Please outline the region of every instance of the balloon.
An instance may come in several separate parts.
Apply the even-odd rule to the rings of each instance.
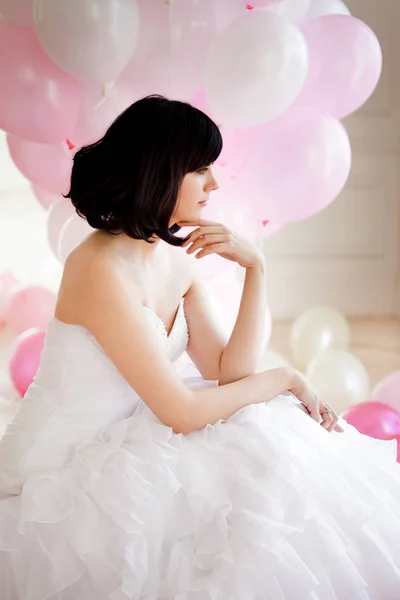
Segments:
[[[350,328],[346,319],[340,312],[328,306],[316,306],[302,313],[294,322],[291,331],[291,348],[296,362],[302,369],[306,368],[309,362],[321,352],[331,348],[342,350],[346,350],[349,348],[351,335]]]
[[[383,403],[392,407],[400,412],[400,371],[396,371],[391,373],[378,383],[373,389],[371,393],[370,400]]]
[[[16,339],[10,360],[9,368],[12,381],[14,385],[22,397],[25,395],[27,390],[32,383],[39,367],[41,354],[44,347],[44,341],[46,333],[36,328],[33,328],[28,330]]]
[[[29,26],[33,24],[33,0],[0,0],[0,19],[8,26]]]
[[[351,405],[367,400],[370,392],[370,382],[368,374],[362,362],[354,355],[348,352],[340,350],[330,349],[321,353],[310,361],[306,373],[308,379],[325,401],[339,413]]]
[[[86,2],[79,0],[35,0],[34,7],[34,20],[36,33],[43,47],[51,58],[61,69],[82,80],[103,83],[114,80],[125,68],[133,54],[137,43],[139,27],[139,15],[136,0],[93,0]]]
[[[248,149],[244,167],[248,194],[256,211],[260,218],[283,224],[306,219],[322,210],[336,198],[347,181],[351,165],[351,149],[348,135],[343,125],[327,113],[311,107],[296,107],[268,124],[253,130],[251,141],[247,141]]]
[[[377,402],[364,402],[350,407],[340,416],[353,426],[361,433],[377,439],[385,439],[390,435],[400,435],[400,414],[392,408],[384,404]]]
[[[306,16],[307,20],[317,18],[321,16],[333,14],[340,14],[349,15],[351,14],[349,10],[345,4],[340,0],[310,0],[310,7],[308,12]]]
[[[41,47],[32,29],[28,27],[6,27],[0,24],[0,87],[2,91],[0,98],[0,128],[27,140],[51,144],[64,140],[75,126],[78,112],[79,94],[77,81],[69,75],[60,70],[50,59]]]
[[[246,12],[246,4],[241,0],[217,0],[219,1],[212,4],[212,9],[214,14],[217,30],[219,31],[223,29],[239,16]]]
[[[63,226],[60,233],[57,255],[61,263],[65,263],[68,256],[78,245],[82,243],[87,236],[95,231],[87,222],[87,221],[75,214],[68,218],[68,219]]]
[[[8,271],[0,272],[0,328],[4,323],[11,296],[14,290],[18,286],[19,282],[15,277],[12,272]]]
[[[206,69],[205,90],[210,108],[217,122],[232,127],[247,127],[260,124],[272,119],[287,109],[298,95],[305,82],[308,70],[308,52],[304,37],[297,27],[266,11],[254,10],[235,20],[218,35],[208,54]]]
[[[6,315],[6,321],[11,330],[16,334],[20,334],[31,328],[36,328],[45,329],[54,314],[56,299],[56,295],[51,291],[42,286],[20,286],[15,290],[10,299],[10,303]]]
[[[130,62],[118,81],[124,85],[134,85],[135,93],[139,88],[143,96],[152,93],[159,93],[171,98],[186,101],[194,94],[199,86],[203,84],[205,59],[217,28],[213,7],[213,0],[177,0],[164,2],[157,0],[139,0],[141,24],[138,46]]]
[[[324,16],[309,21],[303,25],[302,30],[306,38],[309,50],[310,66],[308,77],[302,91],[296,101],[297,106],[317,106],[326,110],[336,118],[341,119],[351,114],[363,105],[373,93],[380,78],[382,67],[382,52],[378,39],[371,29],[363,22],[353,17],[341,14]]]
[[[270,11],[284,19],[297,23],[301,22],[306,16],[308,12],[310,5],[310,0],[282,0],[280,3],[276,4],[275,3],[267,9]]]
[[[381,439],[387,440],[391,440],[393,439],[397,441],[397,462],[399,462],[400,464],[400,434],[396,434],[398,435],[390,435],[382,437]]]
[[[49,208],[47,218],[47,237],[49,245],[55,257],[58,257],[58,250],[60,239],[61,230],[69,218],[76,214],[73,206],[70,201],[63,198],[60,198]]]
[[[10,154],[14,162],[23,175],[36,185],[48,191],[57,194],[63,194],[68,193],[72,167],[72,153],[65,142],[54,145],[50,145],[27,141],[12,135],[8,133],[7,141]]]
[[[133,88],[129,90],[119,85],[104,86],[103,91],[97,86],[89,83],[82,92],[81,103],[76,129],[71,135],[71,140],[78,148],[98,141],[105,133],[108,128],[117,117],[129,106],[134,102],[139,99],[140,95],[133,93]]]
[[[47,210],[59,199],[59,195],[32,184],[31,188],[36,198],[43,208]]]

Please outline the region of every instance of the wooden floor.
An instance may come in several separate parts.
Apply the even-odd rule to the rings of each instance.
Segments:
[[[373,386],[384,377],[393,371],[400,370],[400,318],[372,318],[368,319],[362,318],[348,319],[352,333],[352,342],[350,350],[362,361],[368,372]],[[290,347],[290,338],[291,322],[283,321],[275,321],[273,325],[270,348],[283,356],[295,367]]]

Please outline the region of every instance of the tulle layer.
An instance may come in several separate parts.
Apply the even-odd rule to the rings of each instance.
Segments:
[[[363,436],[342,420],[345,433],[328,433],[309,417],[296,399],[284,394],[267,403],[246,407],[227,420],[186,436],[174,434],[142,404],[132,416],[103,431],[96,442],[82,443],[65,469],[33,476],[26,482],[21,495],[0,500],[0,587],[3,600],[394,600],[400,599],[400,466],[396,461],[396,442],[382,442]]]

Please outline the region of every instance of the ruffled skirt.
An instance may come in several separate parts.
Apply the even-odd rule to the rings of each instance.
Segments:
[[[30,477],[20,494],[0,500],[0,582],[1,600],[400,600],[400,466],[396,461],[396,441],[378,441],[363,435],[341,419],[345,433],[328,432],[315,422],[293,396],[285,393],[266,403],[243,408],[230,418],[183,437],[159,422],[143,403],[132,416],[103,430],[96,441],[81,443],[65,468]],[[197,379],[191,385],[210,385]]]

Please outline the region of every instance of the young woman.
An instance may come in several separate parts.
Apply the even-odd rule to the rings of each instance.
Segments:
[[[100,141],[76,152],[68,198],[95,230],[67,259],[55,314],[49,325],[39,371],[0,443],[0,586],[2,600],[397,600],[400,588],[400,466],[396,462],[395,442],[381,442],[362,435],[335,414],[299,372],[287,367],[256,373],[265,307],[265,263],[258,248],[221,224],[201,220],[202,208],[217,187],[212,167],[223,147],[218,127],[202,112],[185,103],[151,95],[133,104],[114,122]],[[194,253],[200,258],[213,252],[238,263],[246,272],[240,309],[230,340],[225,339],[207,297],[207,291],[196,275]],[[186,350],[198,370],[198,377],[180,377],[174,363]],[[181,225],[195,227],[187,238],[177,237]]]

